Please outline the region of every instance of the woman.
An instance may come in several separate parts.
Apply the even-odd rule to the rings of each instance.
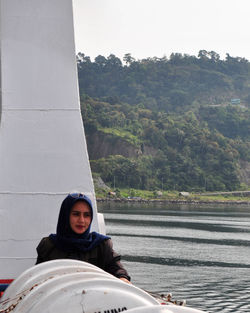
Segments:
[[[37,248],[38,255],[36,264],[55,259],[73,259],[85,261],[97,266],[109,273],[126,282],[130,283],[130,278],[127,272],[120,262],[121,257],[113,250],[111,238],[95,232],[90,233],[90,229],[93,217],[93,210],[91,200],[86,196],[79,193],[69,194],[62,203],[59,215],[56,234],[52,234],[48,237],[42,239]]]

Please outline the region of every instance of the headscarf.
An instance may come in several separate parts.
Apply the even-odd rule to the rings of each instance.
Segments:
[[[102,235],[96,232],[90,232],[90,230],[93,218],[93,209],[91,200],[87,196],[80,193],[74,193],[68,195],[63,201],[61,206],[59,215],[58,220],[56,234],[50,234],[49,238],[51,239],[58,249],[68,252],[73,252],[75,251],[86,252],[91,250],[100,244],[105,240],[110,238],[110,237]],[[82,201],[88,204],[90,208],[91,217],[91,221],[89,226],[87,230],[82,234],[77,234],[71,229],[70,224],[70,214],[71,210],[74,205],[77,201]]]

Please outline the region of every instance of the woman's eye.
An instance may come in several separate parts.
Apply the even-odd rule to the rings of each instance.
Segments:
[[[82,215],[84,218],[87,218],[91,216],[91,214],[89,213],[73,212],[72,211],[72,215],[76,217],[78,217]]]

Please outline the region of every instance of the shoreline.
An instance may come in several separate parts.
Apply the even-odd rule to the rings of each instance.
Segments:
[[[169,203],[180,204],[235,204],[242,205],[242,204],[246,205],[250,205],[250,201],[240,200],[204,200],[184,199],[136,199],[116,198],[96,198],[97,203],[98,202],[108,202],[129,203],[141,203],[148,204],[152,203],[157,204],[165,204]]]

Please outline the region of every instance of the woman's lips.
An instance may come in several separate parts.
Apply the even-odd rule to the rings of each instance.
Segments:
[[[83,225],[76,225],[76,228],[83,229],[86,227]]]

